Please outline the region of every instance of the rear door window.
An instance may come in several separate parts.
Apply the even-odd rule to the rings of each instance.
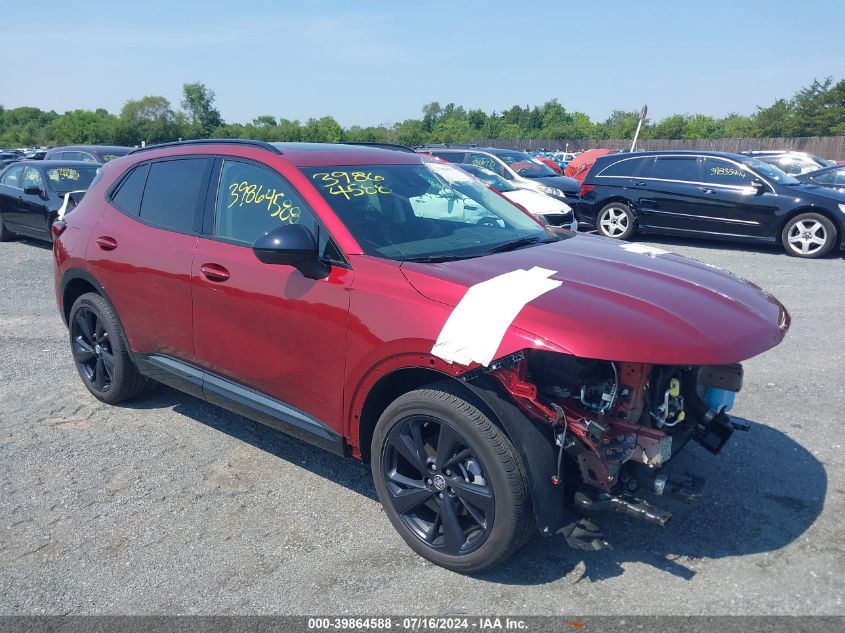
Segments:
[[[717,185],[734,186],[749,186],[751,182],[755,177],[751,172],[730,162],[713,158],[704,158],[704,182]]]
[[[209,160],[205,158],[190,158],[155,162],[150,165],[140,209],[140,217],[143,221],[159,227],[181,232],[193,232],[200,205],[200,194],[205,192]]]
[[[694,156],[657,156],[653,164],[651,177],[657,179],[688,182],[701,182],[702,180],[699,157]]]
[[[82,160],[82,152],[76,151],[66,151],[62,153],[61,158],[63,160]]]

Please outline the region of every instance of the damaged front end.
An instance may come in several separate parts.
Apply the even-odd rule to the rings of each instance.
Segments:
[[[672,366],[587,359],[549,351],[526,350],[495,361],[480,371],[505,391],[518,409],[537,426],[546,429],[546,438],[557,458],[545,463],[547,483],[565,490],[563,498],[585,512],[617,511],[663,527],[672,515],[635,496],[641,490],[690,502],[697,498],[703,480],[690,474],[675,480],[661,473],[661,468],[691,440],[695,440],[715,455],[722,449],[735,430],[747,430],[749,424],[727,415],[742,384],[742,367],[738,364],[719,366]],[[472,371],[464,380],[470,385],[481,375]]]

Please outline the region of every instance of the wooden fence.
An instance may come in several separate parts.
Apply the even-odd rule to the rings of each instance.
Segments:
[[[758,138],[734,139],[642,139],[638,141],[637,148],[643,150],[702,150],[736,152],[747,150],[790,150],[806,152],[834,160],[845,160],[845,136],[829,137]],[[631,140],[619,139],[477,139],[472,142],[478,145],[524,150],[536,150],[541,148],[553,151],[559,150],[580,151],[591,148],[630,149]]]

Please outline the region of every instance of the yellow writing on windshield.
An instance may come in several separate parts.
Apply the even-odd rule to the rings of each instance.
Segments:
[[[68,180],[79,180],[80,176],[79,171],[71,168],[56,168],[48,171],[48,177],[52,180],[57,181],[61,179]]]
[[[263,185],[257,185],[245,180],[233,183],[228,187],[230,198],[227,208],[231,208],[235,206],[242,207],[246,205],[259,205],[269,211],[271,217],[276,217],[282,222],[294,224],[298,222],[301,212],[300,207],[293,204],[290,200],[286,199],[285,193],[269,187],[265,190]]]
[[[316,180],[318,185],[332,195],[342,195],[348,200],[352,198],[367,195],[387,195],[392,193],[391,189],[382,183],[385,177],[379,175],[375,175],[371,172],[357,171],[335,171],[331,172],[320,172],[312,175],[312,180]]]

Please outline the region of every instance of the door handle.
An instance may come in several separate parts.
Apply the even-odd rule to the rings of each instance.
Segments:
[[[229,279],[230,275],[229,271],[225,268],[217,264],[210,263],[206,264],[203,264],[200,268],[201,273],[209,280],[215,282],[223,282]]]
[[[709,195],[715,193],[715,190],[711,188],[705,187],[699,187],[699,190],[704,193]]]
[[[117,242],[114,238],[107,236],[100,236],[95,240],[97,244],[102,250],[109,251],[115,250],[117,247]]]

